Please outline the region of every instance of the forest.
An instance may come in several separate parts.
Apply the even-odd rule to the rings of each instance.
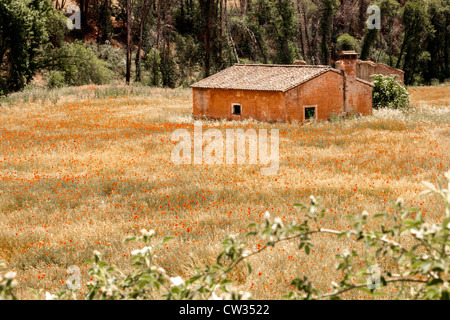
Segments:
[[[405,85],[426,85],[446,81],[450,76],[449,56],[450,12],[450,0],[219,0],[1,0],[0,8],[0,95],[21,90],[36,83],[39,74],[47,87],[109,83],[113,81],[140,82],[150,86],[169,87],[187,87],[192,83],[237,63],[291,64],[297,59],[305,60],[309,64],[334,66],[341,50],[350,49],[358,51],[359,59],[380,62],[405,71]],[[367,10],[370,5],[378,5],[381,17],[380,28],[369,29],[366,22],[371,12]],[[75,5],[79,8],[80,28],[68,28],[69,7]]]

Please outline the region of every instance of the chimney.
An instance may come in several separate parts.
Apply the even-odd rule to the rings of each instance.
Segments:
[[[307,65],[306,61],[304,60],[296,60],[292,63],[295,65]]]
[[[355,87],[356,76],[357,54],[355,51],[342,51],[340,55],[340,59],[339,66],[340,70],[344,72],[344,108],[343,112],[348,113],[352,111],[352,107],[356,107],[354,104],[353,96],[355,95],[356,85]]]

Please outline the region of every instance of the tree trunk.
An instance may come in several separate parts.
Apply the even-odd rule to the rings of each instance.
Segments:
[[[158,6],[157,23],[157,27],[156,44],[156,49],[160,48],[159,47],[159,41],[161,29],[161,6],[162,0],[158,0]]]
[[[185,15],[184,4],[184,0],[180,0],[180,8],[181,20],[181,24],[184,25],[185,23]]]
[[[105,43],[106,40],[108,40],[108,28],[111,17],[109,7],[110,9],[110,0],[105,0],[104,3],[104,7],[103,14],[106,16],[102,18],[104,22],[103,25],[102,39],[102,43]]]
[[[142,0],[143,4],[142,5],[142,11],[140,24],[139,37],[139,41],[137,50],[136,55],[135,66],[136,64],[136,79],[137,83],[142,81],[141,72],[141,54],[142,42],[144,26],[150,9],[152,0]]]
[[[300,30],[301,42],[301,46],[303,58],[306,62],[308,54],[308,48],[306,36],[306,31],[305,22],[303,18],[304,14],[303,11],[304,11],[302,6],[303,2],[301,0],[297,0],[297,7],[299,14]]]
[[[309,56],[309,58],[311,61],[311,63],[313,59],[311,51],[312,53],[313,49],[313,44],[311,40],[310,32],[309,31],[308,24],[305,7],[303,2],[301,3],[302,7],[303,17],[300,18],[303,19],[305,28],[305,32],[306,50]]]
[[[313,64],[316,65],[320,63],[319,54],[319,41],[315,40],[313,41],[312,39],[318,39],[319,35],[319,22],[317,22],[316,25],[313,25],[314,29],[313,33],[313,37],[311,38],[311,48],[313,48],[313,52],[312,59]]]
[[[127,24],[126,28],[127,34],[127,44],[126,63],[126,84],[128,85],[130,84],[131,70],[131,0],[127,0],[127,9],[126,7],[127,13]]]
[[[365,16],[367,8],[366,7],[366,0],[359,0],[359,20],[358,29],[359,35],[361,38],[364,29],[364,25],[365,21],[366,21]]]
[[[87,6],[88,0],[81,0],[79,1],[80,7],[80,15],[81,19],[80,24],[81,22],[81,28],[84,29],[87,27]]]
[[[206,7],[205,10],[207,15],[206,19],[205,30],[205,63],[204,67],[205,77],[207,77],[210,75],[210,71],[211,49],[211,23],[212,19],[211,14],[212,10],[211,9],[211,2],[215,1],[213,0],[206,0],[205,5],[206,3]]]
[[[227,35],[232,45],[233,52],[236,60],[236,63],[239,63],[239,58],[237,52],[236,47],[229,29],[228,22],[227,2],[227,1],[228,0],[224,0],[224,8],[225,20],[225,24]]]
[[[246,13],[246,0],[240,0],[240,6],[241,16],[244,16]]]
[[[409,36],[409,32],[407,31],[405,31],[405,37],[403,42],[402,43],[401,49],[399,55],[395,68],[400,68],[400,64],[402,59],[403,54],[405,50],[406,46]]]

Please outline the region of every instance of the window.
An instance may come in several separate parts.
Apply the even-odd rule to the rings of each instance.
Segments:
[[[316,106],[305,106],[304,109],[304,117],[305,121],[308,120],[315,119],[316,117]]]
[[[235,115],[241,115],[241,105],[239,104],[232,104],[232,114]]]

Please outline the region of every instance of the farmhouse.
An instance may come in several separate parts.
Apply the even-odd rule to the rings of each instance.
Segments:
[[[235,120],[248,118],[252,118],[262,121],[296,121],[303,122],[314,118],[322,120],[329,119],[331,114],[343,114],[353,112],[365,115],[372,114],[372,91],[373,83],[357,78],[356,73],[357,52],[352,51],[343,51],[340,58],[340,70],[335,69],[328,66],[316,66],[299,64],[289,65],[237,64],[200,81],[192,85],[193,93],[193,114],[195,118],[206,118]]]

